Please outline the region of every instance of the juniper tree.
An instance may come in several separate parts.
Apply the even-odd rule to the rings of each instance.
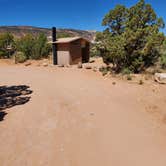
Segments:
[[[115,70],[118,72],[126,68],[134,72],[139,72],[143,70],[147,67],[153,64],[159,57],[159,53],[158,49],[161,45],[164,40],[164,35],[160,32],[160,28],[164,28],[164,23],[162,18],[158,18],[155,12],[150,4],[146,4],[144,0],[140,0],[137,4],[129,8],[121,5],[118,5],[112,10],[104,17],[102,25],[107,27],[105,31],[97,35],[97,41],[100,41],[100,46],[99,48],[101,52],[102,56],[104,60],[107,64],[113,63]]]

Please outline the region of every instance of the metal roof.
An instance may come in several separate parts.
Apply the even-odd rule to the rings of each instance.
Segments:
[[[61,43],[68,43],[81,39],[88,41],[86,42],[91,42],[86,39],[81,37],[68,37],[66,38],[60,38],[56,40],[58,41],[52,42],[48,42],[51,43],[58,43],[56,44]]]

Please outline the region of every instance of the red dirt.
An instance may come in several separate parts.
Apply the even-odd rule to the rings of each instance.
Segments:
[[[87,70],[71,68],[58,68],[50,67],[46,68],[36,67],[23,67],[8,66],[4,67],[0,67],[1,86],[5,85],[9,86],[14,85],[29,85],[31,90],[33,90],[30,101],[24,105],[17,106],[6,110],[7,114],[4,120],[0,122],[0,148],[0,166],[166,166],[166,121],[166,86],[157,84],[151,81],[147,81],[144,85],[117,80],[116,78],[106,78],[101,76],[97,73]],[[116,82],[115,86],[111,82]]]

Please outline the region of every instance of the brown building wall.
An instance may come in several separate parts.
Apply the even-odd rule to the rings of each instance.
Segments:
[[[57,45],[57,50],[60,51],[69,51],[70,46],[68,45],[71,43],[62,43]]]
[[[80,62],[88,62],[89,60],[89,43],[87,41],[81,39],[68,43],[59,43],[57,46],[57,51],[58,49],[57,54],[58,64],[61,65],[66,65],[71,64],[69,65],[78,64]]]
[[[77,63],[82,62],[82,58],[81,45],[81,40],[76,40],[78,41],[71,42],[70,45],[70,50],[71,64],[79,64]]]

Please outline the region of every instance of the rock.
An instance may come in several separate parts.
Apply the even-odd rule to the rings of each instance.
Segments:
[[[94,60],[90,60],[89,63],[94,63],[96,61]]]
[[[64,65],[58,65],[58,67],[64,67]]]
[[[92,113],[90,113],[91,116],[95,116],[94,115],[93,111]]]
[[[154,80],[155,78],[155,81],[161,84],[166,84],[166,73],[155,73]]]
[[[81,68],[83,68],[82,64],[83,63],[79,62],[77,67],[80,69]]]
[[[116,82],[112,82],[113,85],[116,85]]]
[[[92,67],[90,66],[85,66],[85,69],[92,69]]]
[[[64,67],[70,68],[72,66],[68,64],[69,65],[67,65]]]
[[[46,62],[42,64],[43,67],[47,67],[48,66],[48,62],[47,64]]]
[[[96,72],[98,71],[98,68],[97,67],[93,67],[93,71]]]
[[[161,68],[157,67],[149,67],[149,68],[145,70],[145,73],[149,74],[153,74],[154,75],[156,73],[162,73],[162,72]]]
[[[31,64],[31,62],[27,62],[26,61],[25,66],[30,66]]]

